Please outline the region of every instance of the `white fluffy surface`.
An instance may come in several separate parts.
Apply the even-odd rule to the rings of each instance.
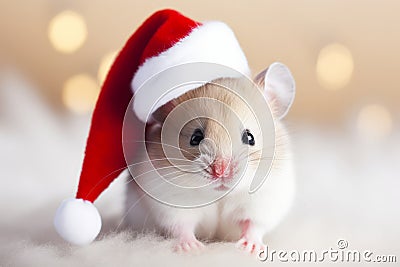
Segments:
[[[30,86],[16,77],[0,78],[0,266],[207,266],[233,266],[272,265],[267,262],[261,263],[237,250],[232,243],[208,243],[206,250],[196,255],[182,255],[171,252],[172,242],[150,234],[137,236],[119,228],[123,197],[123,181],[118,181],[95,203],[103,217],[103,229],[99,240],[86,247],[77,247],[66,244],[56,233],[52,225],[53,216],[61,200],[73,196],[76,188],[88,126],[89,118],[67,117],[57,116],[40,101]],[[265,239],[270,249],[314,249],[318,251],[336,247],[337,240],[342,238],[347,240],[351,249],[368,249],[378,254],[395,254],[400,261],[400,241],[399,176],[400,136],[396,134],[378,144],[369,144],[361,140],[350,128],[324,130],[303,125],[292,125],[297,169],[297,196],[291,213],[279,227]],[[310,266],[306,263],[301,264],[295,266]]]

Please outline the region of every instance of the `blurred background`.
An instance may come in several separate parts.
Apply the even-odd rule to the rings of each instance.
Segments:
[[[8,215],[0,219],[0,233],[8,243],[1,243],[3,261],[10,250],[22,249],[19,240],[25,240],[34,247],[50,241],[58,245],[62,244],[51,227],[53,213],[61,199],[73,196],[80,170],[91,113],[101,85],[116,54],[133,31],[154,11],[164,8],[173,8],[198,21],[219,20],[226,22],[234,31],[255,74],[277,60],[289,66],[297,82],[297,94],[293,107],[288,116],[288,122],[293,141],[298,175],[298,195],[294,210],[287,221],[270,240],[273,245],[284,247],[290,242],[291,246],[312,248],[331,245],[340,237],[348,238],[350,244],[364,248],[372,248],[384,253],[398,253],[400,233],[398,227],[400,221],[399,172],[400,68],[400,1],[355,0],[349,1],[327,0],[283,1],[205,0],[200,2],[184,1],[65,1],[61,0],[11,1],[0,1],[0,197],[6,205],[0,205],[0,212]],[[110,217],[120,213],[120,206],[110,210],[110,201],[115,206],[118,188],[110,188],[114,193],[99,199],[99,209]],[[9,262],[24,265],[23,257],[18,253]],[[31,220],[31,228],[17,222]]]
[[[117,2],[100,1],[95,4],[85,1],[59,1],[38,0],[36,1],[1,1],[1,47],[0,54],[2,63],[16,67],[38,87],[38,92],[55,111],[61,114],[76,110],[80,114],[90,113],[97,91],[115,54],[135,29],[154,11],[165,7],[176,8],[188,16],[198,20],[222,20],[233,28],[255,73],[261,70],[274,61],[282,61],[292,69],[297,82],[298,94],[291,117],[313,122],[338,124],[347,119],[350,114],[359,113],[360,124],[365,124],[363,116],[380,117],[388,124],[399,119],[398,114],[400,92],[397,80],[400,57],[399,11],[400,5],[397,1],[386,0],[380,3],[372,0],[334,1],[323,1],[309,0],[298,3],[291,1],[252,1],[247,4],[243,1],[205,1],[201,5],[183,1],[153,1],[146,3],[135,1],[121,1]]]

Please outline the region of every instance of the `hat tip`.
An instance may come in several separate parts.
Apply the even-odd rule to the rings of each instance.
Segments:
[[[63,201],[58,208],[54,220],[54,226],[59,235],[65,240],[73,244],[83,246],[91,243],[98,235],[101,229],[101,217],[96,207],[89,201],[81,199],[71,198]]]

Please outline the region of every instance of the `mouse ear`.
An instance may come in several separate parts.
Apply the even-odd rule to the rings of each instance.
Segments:
[[[256,84],[259,84],[263,89],[267,99],[270,104],[274,114],[278,119],[282,119],[288,112],[293,102],[295,95],[295,82],[293,77],[288,67],[281,63],[275,62],[266,69],[257,75],[254,80]]]

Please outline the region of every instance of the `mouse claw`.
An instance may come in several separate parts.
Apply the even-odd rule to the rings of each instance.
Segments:
[[[250,254],[255,254],[257,255],[261,250],[265,250],[265,245],[262,243],[257,242],[250,240],[249,240],[246,238],[241,238],[240,240],[236,242],[235,247],[236,245],[236,248],[243,250]]]
[[[247,245],[247,240],[245,238],[241,238],[240,240],[236,242],[235,247],[240,249],[241,248],[246,247]]]
[[[196,251],[200,251],[204,249],[205,248],[204,244],[196,239],[192,239],[186,240],[188,239],[183,239],[178,242],[177,242],[174,247],[174,251],[178,253],[184,252],[186,253]]]

